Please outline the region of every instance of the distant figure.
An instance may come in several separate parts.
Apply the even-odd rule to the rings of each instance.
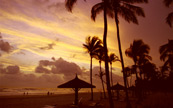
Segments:
[[[50,93],[49,94],[49,90],[47,93],[48,97]]]
[[[22,94],[25,95],[25,92]]]
[[[26,94],[28,95],[28,91]]]

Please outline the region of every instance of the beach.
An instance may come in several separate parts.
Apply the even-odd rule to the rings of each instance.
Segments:
[[[24,95],[8,96],[0,96],[0,108],[43,108],[48,105],[55,106],[59,107],[57,108],[62,108],[67,107],[73,104],[74,100],[74,95],[73,93],[71,94],[64,94],[48,95]],[[79,99],[81,98],[83,103],[88,102],[90,99],[90,93],[79,93]],[[97,100],[99,99],[99,93],[94,93],[94,97],[96,101]]]
[[[0,108],[54,108],[71,108],[74,101],[74,94],[57,94],[55,95],[25,95],[7,96],[0,96]],[[153,93],[144,98],[144,100],[138,103],[135,98],[130,97],[132,108],[173,108],[172,97],[173,97],[173,93],[163,93],[157,92],[159,93]],[[100,93],[94,93],[94,101],[90,101],[90,93],[79,93],[79,99],[81,102],[80,108],[96,108],[91,105],[98,103],[98,108],[109,108],[109,104],[108,99],[100,99]],[[114,108],[125,108],[127,102],[122,99],[118,101],[115,98],[114,101]]]

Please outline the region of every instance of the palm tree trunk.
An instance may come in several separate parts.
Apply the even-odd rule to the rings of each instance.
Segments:
[[[135,60],[134,63],[135,61],[135,66],[134,64],[135,68],[136,80],[140,79],[138,78],[137,69],[137,64]]]
[[[105,65],[106,79],[107,88],[109,100],[110,108],[114,108],[114,106],[112,98],[111,90],[110,85],[109,70],[108,61],[107,46],[107,18],[106,14],[107,10],[106,9],[106,5],[107,3],[105,2],[109,2],[105,0],[104,1],[104,5],[105,3],[104,7],[104,13],[103,11],[104,15],[104,31],[103,40],[103,44],[105,52]]]
[[[113,82],[112,73],[112,64],[110,64],[111,68],[111,86],[113,86]]]
[[[90,80],[92,86],[92,57],[91,55],[90,68]],[[93,101],[93,88],[91,88],[91,101]]]
[[[101,77],[100,75],[102,86],[104,94],[104,98],[106,98],[106,95],[104,86],[103,79],[103,74]],[[100,72],[102,72],[101,67],[101,61],[99,61],[100,67]]]
[[[111,86],[113,86],[113,82],[112,73],[112,63],[110,63],[111,69]],[[114,96],[114,91],[112,89],[111,93],[112,91],[112,96]]]
[[[130,86],[132,86],[132,73],[131,75],[130,82]]]
[[[125,88],[126,97],[127,105],[128,108],[132,108],[131,107],[129,100],[127,88],[127,83],[126,74],[124,70],[124,64],[122,52],[121,47],[121,45],[119,33],[119,24],[117,23],[119,23],[117,14],[115,11],[115,19],[117,31],[117,37],[119,49],[120,56],[122,68],[123,76]]]

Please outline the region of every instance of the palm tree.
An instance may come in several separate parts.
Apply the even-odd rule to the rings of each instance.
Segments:
[[[108,14],[111,18],[113,16],[112,13],[111,9],[110,11],[110,6],[109,4],[110,0],[101,0],[103,1],[93,6],[91,12],[91,18],[95,21],[97,14],[99,14],[102,10],[103,12],[104,26],[103,41],[103,45],[105,53],[105,66],[106,78],[107,88],[109,100],[110,108],[113,108],[114,106],[111,93],[110,83],[109,72],[108,60],[108,56],[107,52],[108,54],[107,43],[107,16]]]
[[[99,76],[101,80],[103,90],[104,94],[104,98],[106,98],[105,87],[104,86],[103,79],[103,75],[105,75],[105,73],[103,73],[102,69],[101,71],[101,62],[105,60],[104,57],[105,57],[104,54],[104,49],[102,45],[97,51],[96,54],[95,58],[98,60],[99,60],[100,69],[99,74],[96,74],[96,76]]]
[[[171,12],[171,14],[170,12],[166,18],[166,22],[171,28],[172,26],[173,16],[173,12]],[[173,0],[165,0],[163,1],[166,7],[169,7],[173,2]]]
[[[164,66],[164,65],[160,67],[161,77],[163,79],[165,79],[167,75],[166,76],[166,71],[170,70],[169,69],[169,67],[168,66]]]
[[[165,67],[168,66],[170,67],[171,73],[173,73],[173,40],[168,40],[168,43],[161,46],[160,47],[159,51],[160,53],[160,60],[164,61],[165,62],[164,65]]]
[[[137,79],[139,79],[137,71],[136,72],[137,66],[142,60],[141,58],[144,57],[150,57],[148,56],[149,52],[150,49],[148,45],[146,44],[141,40],[134,40],[133,42],[128,49],[127,48],[125,52],[126,56],[127,56],[133,59],[135,68],[136,78]]]
[[[83,44],[84,50],[85,48],[88,54],[89,52],[90,58],[90,81],[92,85],[92,58],[96,55],[97,49],[98,51],[101,46],[102,42],[99,38],[95,36],[91,38],[90,36],[86,38],[85,44]],[[91,100],[93,100],[93,88],[91,88]]]
[[[131,76],[130,81],[130,85],[131,87],[132,77],[132,73],[133,75],[132,71],[133,72],[131,67],[125,67],[124,70],[126,72],[126,76],[127,78]],[[127,88],[129,88],[129,84],[127,80]]]
[[[119,61],[120,61],[118,57],[119,56],[117,56],[113,53],[111,53],[109,57],[109,61],[111,68],[111,86],[113,86],[113,82],[112,73],[112,62]]]
[[[97,76],[100,78],[102,84],[103,94],[104,92],[104,97],[106,100],[106,94],[105,90],[103,77],[105,74],[103,71],[99,71],[99,73],[94,75]]]
[[[145,73],[142,68],[143,66],[144,65],[148,63],[152,60],[152,57],[147,54],[143,54],[139,56],[138,65],[140,72],[140,77],[142,80],[142,74],[146,74]]]
[[[112,8],[114,12],[115,21],[117,30],[117,37],[119,49],[121,63],[122,65],[122,69],[124,81],[124,83],[126,90],[126,97],[128,102],[128,95],[127,88],[126,75],[124,71],[124,63],[121,47],[120,35],[119,30],[119,20],[118,16],[120,15],[121,16],[128,22],[132,22],[136,24],[138,24],[138,21],[136,17],[139,16],[140,16],[144,17],[145,15],[142,8],[141,8],[137,6],[131,5],[134,3],[145,3],[143,2],[147,3],[149,1],[147,0],[110,0],[112,1],[111,5],[112,3]]]

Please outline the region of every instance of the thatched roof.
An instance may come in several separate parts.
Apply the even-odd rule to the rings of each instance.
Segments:
[[[65,83],[58,86],[58,88],[95,88],[95,86],[88,83],[78,78],[76,74],[76,77],[73,79]]]
[[[111,89],[116,90],[124,90],[126,88],[124,86],[119,84],[118,82],[117,84],[112,86]]]

